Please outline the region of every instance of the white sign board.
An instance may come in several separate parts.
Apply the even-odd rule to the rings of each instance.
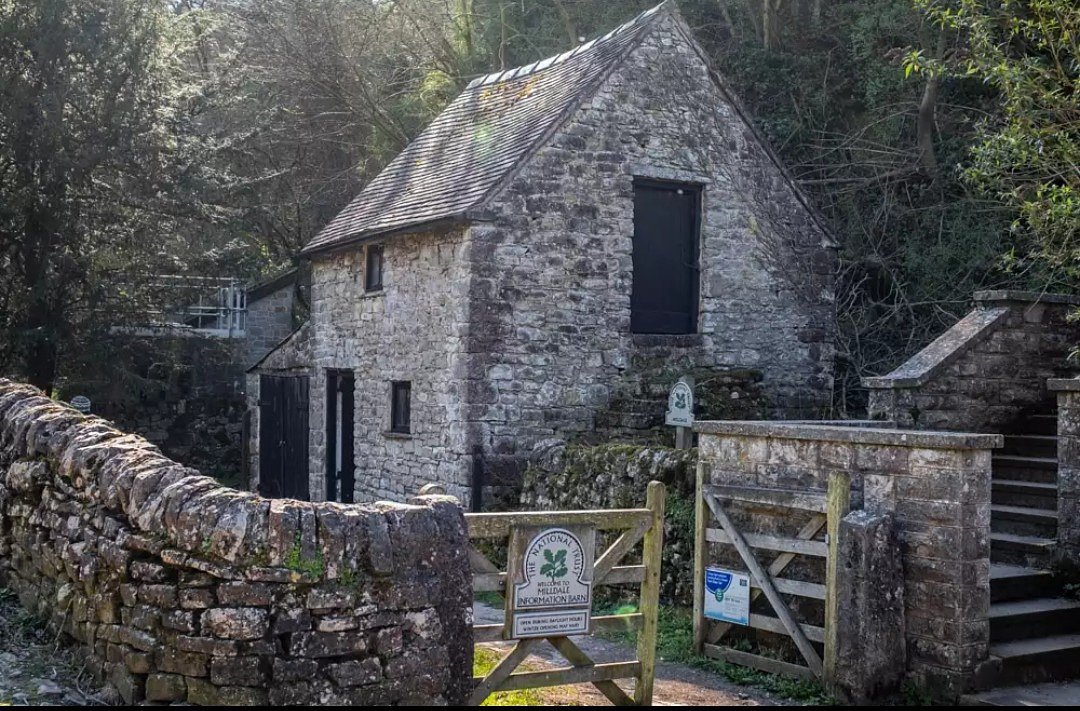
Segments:
[[[81,395],[72,398],[70,403],[75,409],[84,414],[89,413],[91,409],[91,402],[89,398]]]
[[[747,626],[749,621],[750,583],[748,574],[717,568],[706,568],[705,573],[704,616],[709,619]]]
[[[595,530],[590,528],[573,531],[566,528],[549,528],[540,530],[515,529],[511,545],[511,578],[514,582],[510,606],[510,630],[514,638],[561,636],[586,633],[589,627],[592,599],[592,576]]]
[[[693,386],[686,378],[681,378],[671,389],[669,393],[668,407],[665,420],[666,424],[671,426],[692,427],[694,422],[693,409]]]

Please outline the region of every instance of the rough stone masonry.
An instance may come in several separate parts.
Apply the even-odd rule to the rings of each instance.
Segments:
[[[462,702],[471,676],[471,593],[465,523],[460,506],[446,497],[419,497],[410,504],[338,505],[267,499],[228,488],[168,459],[142,438],[120,432],[102,419],[82,415],[27,386],[0,379],[0,584],[15,591],[25,607],[80,642],[92,670],[111,681],[127,703],[184,701],[195,704],[405,704]]]

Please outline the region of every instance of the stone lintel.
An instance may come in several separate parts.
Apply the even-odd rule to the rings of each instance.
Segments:
[[[694,430],[699,433],[737,436],[842,442],[857,444],[878,445],[939,449],[990,449],[1002,447],[1005,441],[1002,435],[940,431],[926,431],[860,426],[846,426],[811,424],[800,422],[768,421],[702,421],[695,423]]]

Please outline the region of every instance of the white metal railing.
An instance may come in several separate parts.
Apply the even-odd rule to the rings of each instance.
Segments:
[[[152,328],[184,329],[202,335],[226,338],[242,338],[246,335],[247,317],[246,292],[242,284],[236,279],[224,277],[202,277],[182,275],[155,275],[152,280],[160,296],[157,300],[161,307],[147,310],[146,315],[155,323],[149,324]]]

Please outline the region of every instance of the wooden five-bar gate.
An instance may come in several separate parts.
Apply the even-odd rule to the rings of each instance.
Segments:
[[[829,477],[827,492],[729,485],[712,485],[705,482],[703,466],[699,466],[696,501],[694,617],[694,643],[696,651],[707,656],[773,673],[817,680],[830,688],[836,663],[837,569],[836,543],[840,520],[848,513],[850,502],[850,477],[838,471]],[[749,627],[790,636],[802,659],[802,665],[724,646],[721,642],[734,625],[705,617],[705,573],[709,563],[709,544],[732,545],[750,578],[750,603],[762,595],[766,597],[775,616],[752,611],[749,615]],[[802,512],[810,517],[793,538],[739,530],[728,512],[733,503],[758,515],[768,512]],[[825,583],[821,584],[780,577],[798,555],[825,559]],[[825,602],[824,626],[798,623],[783,595],[815,599]],[[777,555],[765,566],[756,551],[767,551]],[[818,540],[824,528],[824,540]]]
[[[489,541],[500,543],[511,537],[512,531],[518,527],[534,529],[587,527],[599,532],[621,532],[592,565],[592,586],[640,583],[639,612],[591,617],[587,632],[638,630],[636,660],[596,664],[568,635],[517,639],[514,647],[486,676],[474,678],[475,687],[469,703],[478,704],[495,692],[583,683],[591,683],[615,705],[652,705],[665,495],[665,486],[658,481],[648,484],[645,508],[551,512],[472,513],[466,515],[470,542]],[[469,554],[476,592],[493,591],[503,594],[509,608],[507,572],[471,544]],[[545,639],[569,662],[569,666],[550,670],[514,672],[519,666]],[[511,640],[513,629],[508,612],[506,621],[496,624],[478,624],[474,626],[474,642],[479,644]],[[640,542],[642,546],[642,564],[619,564]],[[632,696],[623,691],[614,680],[629,678],[636,679]]]

